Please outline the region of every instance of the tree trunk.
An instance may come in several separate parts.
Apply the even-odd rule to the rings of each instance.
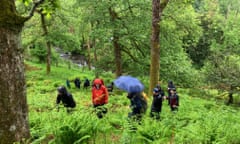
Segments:
[[[121,46],[119,42],[119,37],[117,31],[115,31],[119,28],[114,28],[113,35],[113,43],[114,51],[115,61],[116,69],[115,74],[117,78],[118,76],[122,75],[122,62],[121,64],[122,59],[121,50]],[[119,20],[119,18],[116,12],[110,7],[109,10],[109,15],[110,13],[112,23],[114,23],[118,18]]]
[[[115,57],[116,70],[115,73],[116,77],[120,76],[122,73],[122,66],[121,61],[122,60],[121,56],[122,58],[121,53],[121,48],[119,42],[119,40],[118,35],[117,37],[115,33],[113,36],[114,53]]]
[[[28,139],[30,136],[28,121],[28,111],[26,95],[26,86],[25,82],[24,69],[23,50],[21,46],[21,40],[20,36],[23,25],[25,20],[21,17],[17,15],[15,4],[15,0],[1,0],[0,3],[0,144],[11,144],[14,142],[23,140],[24,138]]]
[[[51,44],[47,37],[48,35],[48,31],[46,22],[45,17],[45,15],[41,13],[40,12],[41,17],[41,21],[42,27],[44,34],[44,35],[46,42],[47,50],[46,65],[46,72],[48,75],[51,71]]]
[[[87,54],[88,52],[87,61],[88,69],[91,70],[91,48],[90,41],[88,38],[87,45]]]
[[[160,61],[160,43],[159,39],[160,29],[160,21],[163,10],[166,6],[169,0],[163,0],[161,4],[160,5],[160,0],[152,0],[152,28],[151,45],[151,56],[150,73],[150,82],[148,95],[150,95],[152,94],[152,90],[154,87],[158,82],[160,78],[159,79]]]

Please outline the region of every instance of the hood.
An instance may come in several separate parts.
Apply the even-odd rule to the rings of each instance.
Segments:
[[[93,85],[100,84],[100,85],[104,85],[103,80],[101,79],[95,79],[93,83]]]
[[[57,91],[63,94],[67,94],[67,89],[63,86],[60,86],[60,88],[59,86],[57,90],[59,90]]]

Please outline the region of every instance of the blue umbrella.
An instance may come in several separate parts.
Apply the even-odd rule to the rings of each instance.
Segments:
[[[121,76],[119,77],[115,80],[114,81],[115,86],[120,89],[121,89],[130,93],[135,92],[139,92],[143,91],[144,87],[144,86],[138,79],[131,76]]]

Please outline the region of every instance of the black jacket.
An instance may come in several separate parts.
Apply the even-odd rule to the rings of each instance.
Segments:
[[[57,97],[56,102],[58,105],[61,101],[65,107],[69,107],[73,108],[77,105],[76,104],[72,96],[72,94],[68,93],[64,93],[66,94],[58,94]]]
[[[133,115],[145,113],[147,108],[147,103],[145,99],[144,98],[141,93],[130,93],[129,95],[128,93],[128,97],[130,100],[130,107],[132,110],[131,114],[133,117]]]
[[[162,103],[164,94],[164,91],[160,89],[159,88],[158,94],[153,95],[153,101],[152,102],[151,111],[160,112],[161,112]]]

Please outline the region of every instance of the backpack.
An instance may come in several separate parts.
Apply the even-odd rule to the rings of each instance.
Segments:
[[[147,109],[147,97],[145,93],[143,93],[140,95],[141,107],[141,113],[145,113]]]
[[[138,97],[140,101],[141,102],[137,104],[139,104],[138,107],[140,108],[140,112],[143,113],[145,113],[147,110],[147,99],[146,94],[142,93],[139,95],[138,96]]]

